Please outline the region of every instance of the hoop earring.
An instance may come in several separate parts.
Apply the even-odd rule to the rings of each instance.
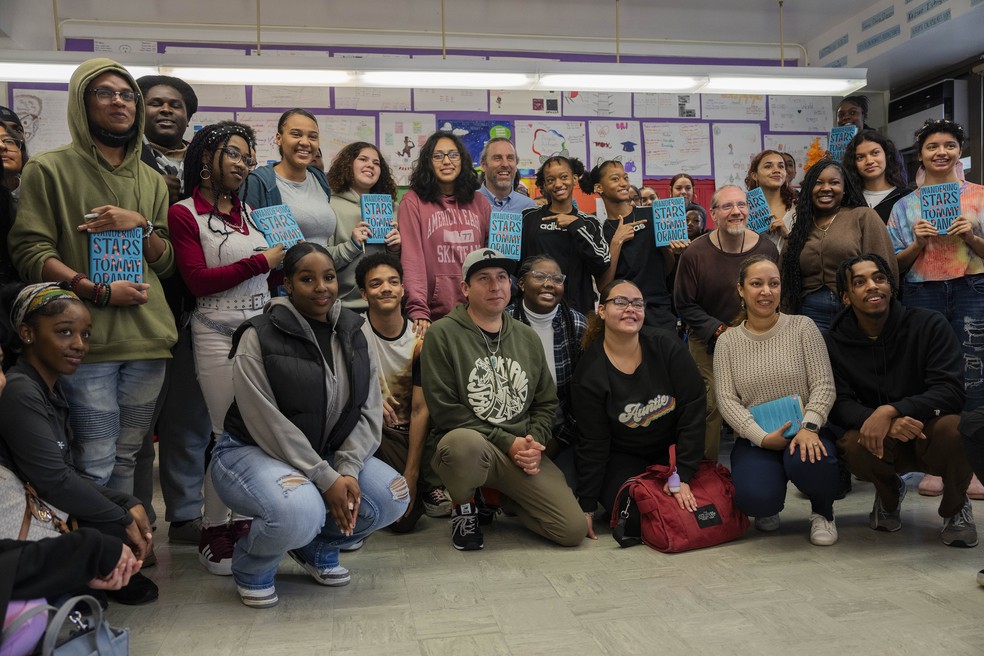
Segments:
[[[201,180],[209,180],[211,176],[211,170],[208,166],[203,166],[200,174]]]

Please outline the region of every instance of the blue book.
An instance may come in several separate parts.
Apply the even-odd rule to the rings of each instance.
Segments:
[[[394,219],[393,198],[387,194],[363,194],[360,200],[362,219],[369,224],[371,235],[365,242],[371,244],[383,244],[387,235],[393,227]]]
[[[760,234],[767,232],[772,221],[772,213],[764,194],[763,189],[759,187],[752,190],[747,193],[748,212],[748,228]]]
[[[686,200],[682,197],[675,197],[652,201],[652,209],[653,225],[656,247],[668,246],[671,241],[678,240],[688,240],[688,236],[686,220]]]
[[[954,220],[960,216],[960,182],[949,182],[941,184],[923,186],[918,189],[921,201],[921,213],[922,219],[932,224],[938,231],[940,235],[946,235]]]
[[[259,229],[263,232],[269,246],[272,247],[278,244],[283,244],[286,250],[299,242],[304,241],[304,237],[289,207],[285,204],[281,204],[252,210],[251,217]]]
[[[835,127],[830,131],[828,141],[828,151],[832,159],[838,162],[842,160],[848,145],[857,133],[858,129],[856,125],[850,125],[848,126],[839,126]]]
[[[790,426],[782,435],[787,439],[792,439],[800,428],[803,418],[803,408],[802,401],[799,395],[794,394],[750,407],[749,411],[759,426],[768,433],[778,430],[788,421],[792,422]]]
[[[520,260],[522,229],[522,214],[513,212],[492,212],[490,218],[489,248],[497,250],[510,259]]]
[[[141,284],[143,280],[143,228],[137,227],[126,231],[112,230],[96,233],[89,233],[89,279],[94,283],[109,284],[116,281],[123,280]]]

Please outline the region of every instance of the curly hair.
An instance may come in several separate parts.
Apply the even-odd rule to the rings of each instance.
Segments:
[[[757,170],[763,159],[768,155],[778,155],[783,161],[783,166],[785,170],[785,159],[782,152],[774,150],[768,149],[760,152],[752,159],[744,181],[747,190],[750,191],[761,186],[753,174],[757,174]],[[780,187],[780,196],[788,212],[796,203],[797,199],[797,194],[788,184],[789,176],[786,175]]]
[[[222,186],[224,157],[220,157],[218,170],[211,169],[215,153],[225,149],[233,136],[238,136],[246,142],[249,152],[242,154],[248,157],[255,149],[255,132],[248,126],[231,121],[224,121],[201,128],[196,132],[186,151],[183,181],[182,199],[190,197],[203,181],[202,173],[208,173],[213,195],[213,201],[207,220],[209,231],[224,237],[218,248],[220,256],[222,246],[235,229],[219,217],[218,201],[221,194],[238,195],[239,189],[226,189]],[[259,232],[263,232],[253,221],[247,206],[243,203],[242,210],[244,219]],[[218,219],[218,229],[214,223],[214,219]]]
[[[535,183],[537,187],[545,197],[552,201],[549,193],[545,188],[545,171],[548,166],[555,164],[562,164],[567,166],[571,170],[576,182],[585,174],[585,166],[579,159],[566,157],[561,155],[554,155],[545,160],[536,173]]]
[[[914,146],[918,154],[929,137],[929,136],[936,133],[943,133],[950,134],[958,143],[961,149],[965,146],[966,140],[965,132],[963,127],[957,123],[946,119],[927,119],[921,127],[915,132],[915,141]]]
[[[468,203],[472,201],[479,186],[479,178],[474,166],[469,152],[459,137],[449,132],[438,132],[431,135],[420,149],[417,161],[414,163],[409,182],[410,189],[426,202],[437,202],[441,195],[439,184],[434,170],[433,155],[437,142],[442,139],[451,140],[460,156],[460,173],[454,181],[454,198],[461,203]]]
[[[854,185],[847,175],[841,163],[829,158],[824,158],[815,163],[805,175],[796,207],[796,218],[782,254],[781,275],[783,283],[781,296],[783,309],[790,314],[798,314],[802,305],[802,274],[800,264],[800,257],[814,224],[815,216],[813,200],[813,191],[821,174],[828,168],[833,167],[839,171],[843,181],[844,192],[840,208],[847,209],[867,206],[860,189]]]
[[[380,173],[379,177],[375,184],[370,188],[369,193],[390,195],[395,202],[397,195],[397,187],[390,168],[382,154],[376,146],[367,142],[356,142],[347,145],[336,155],[327,173],[327,179],[332,192],[337,194],[349,190],[354,180],[354,164],[363,149],[369,148],[376,152],[379,159]]]
[[[897,298],[898,288],[893,272],[885,259],[880,255],[873,253],[865,253],[843,260],[838,267],[836,275],[837,295],[842,297],[847,293],[850,288],[850,277],[852,273],[853,266],[861,262],[868,261],[874,263],[879,271],[887,277],[892,293],[892,298]]]
[[[899,152],[891,140],[874,130],[864,130],[854,137],[845,150],[842,162],[846,174],[854,186],[860,189],[864,190],[864,182],[857,165],[857,149],[863,142],[871,142],[880,146],[884,154],[886,163],[885,172],[885,178],[887,183],[899,189],[905,189],[907,185],[905,174],[901,166]]]
[[[365,290],[366,286],[366,277],[369,272],[374,269],[381,266],[388,266],[394,269],[397,273],[402,284],[404,274],[402,265],[399,257],[391,253],[384,251],[378,251],[361,258],[355,270],[355,275],[356,287],[360,290]]]

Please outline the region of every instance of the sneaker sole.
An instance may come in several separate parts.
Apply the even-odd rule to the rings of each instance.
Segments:
[[[978,546],[978,540],[976,539],[971,543],[967,543],[966,541],[957,539],[949,542],[944,541],[944,544],[947,546],[959,548],[972,548]]]
[[[279,601],[278,595],[274,592],[272,595],[261,597],[252,597],[240,595],[241,601],[244,605],[251,608],[260,609],[270,608],[278,605]]]
[[[349,584],[351,580],[351,574],[347,573],[344,578],[328,579],[321,578],[320,575],[315,575],[311,570],[312,568],[291,551],[288,551],[288,555],[296,563],[314,580],[318,583],[327,587],[341,587]]]
[[[435,518],[443,518],[451,516],[452,508],[449,506],[445,509],[439,506],[431,506],[424,502],[424,512],[428,517]]]
[[[484,543],[474,546],[470,545],[461,546],[452,542],[454,548],[459,551],[475,551],[484,549]]]
[[[208,572],[217,576],[232,576],[232,560],[230,559],[223,560],[217,563],[210,560],[203,554],[199,553],[199,561]]]

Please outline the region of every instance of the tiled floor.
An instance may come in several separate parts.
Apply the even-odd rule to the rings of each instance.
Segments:
[[[413,534],[398,536],[384,532],[374,535],[360,552],[341,556],[352,573],[352,584],[343,588],[320,587],[289,559],[283,560],[277,582],[280,605],[268,610],[253,610],[240,604],[231,578],[210,576],[198,563],[195,547],[166,543],[166,523],[160,522],[157,566],[147,572],[161,587],[160,601],[137,609],[113,605],[108,618],[115,624],[130,626],[133,655],[231,655],[318,654],[352,655],[595,654],[831,654],[901,654],[969,656],[984,655],[984,589],[976,585],[975,573],[984,566],[984,548],[954,549],[940,543],[937,501],[910,492],[903,507],[903,530],[894,534],[875,532],[866,526],[873,496],[872,485],[855,481],[855,491],[835,506],[840,540],[834,547],[814,547],[807,542],[809,503],[791,486],[779,534],[764,535],[751,529],[742,540],[712,549],[676,555],[661,554],[642,546],[621,550],[607,532],[573,550],[552,546],[521,528],[516,519],[501,518],[487,531],[484,551],[461,553],[450,547],[448,522],[424,517]],[[984,501],[976,513],[984,531]]]

